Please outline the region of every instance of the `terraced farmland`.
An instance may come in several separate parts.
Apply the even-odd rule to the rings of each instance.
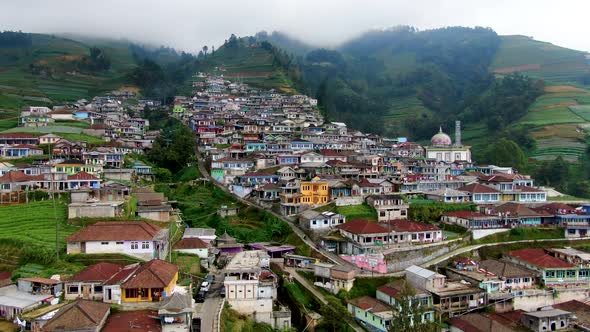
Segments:
[[[583,52],[557,46],[550,43],[538,41],[525,36],[512,35],[514,36],[502,36],[500,45],[494,61],[490,69],[500,75],[512,72],[520,72],[531,77],[540,78],[549,82],[572,83],[579,82],[584,75],[590,72],[590,66],[585,57]]]
[[[0,109],[17,109],[33,102],[37,105],[44,105],[57,102],[72,101],[93,96],[125,85],[127,72],[136,66],[126,43],[107,42],[87,44],[63,38],[48,35],[32,34],[33,46],[26,48],[0,48]],[[107,71],[90,75],[81,74],[71,70],[72,62],[89,53],[90,45],[96,45],[102,48],[111,58],[112,68]],[[30,65],[44,67],[43,73],[33,74]]]
[[[65,248],[65,238],[79,229],[67,223],[67,207],[64,202],[56,201],[55,208],[51,200],[35,202],[27,204],[4,206],[0,206],[0,239],[12,239],[45,247],[50,249],[55,248],[56,230],[56,221],[59,229],[58,239],[60,248]]]
[[[587,146],[587,135],[590,124],[590,91],[572,86],[548,86],[544,95],[538,98],[525,116],[515,126],[526,126],[532,129],[531,133],[537,144],[536,150],[530,156],[539,160],[551,160],[559,156],[570,161],[577,161],[579,156],[585,153]]]

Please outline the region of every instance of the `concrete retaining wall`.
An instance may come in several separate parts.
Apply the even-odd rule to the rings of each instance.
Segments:
[[[505,232],[510,231],[510,229],[506,228],[500,228],[498,229],[478,229],[472,230],[472,235],[474,240],[476,240],[493,234]]]

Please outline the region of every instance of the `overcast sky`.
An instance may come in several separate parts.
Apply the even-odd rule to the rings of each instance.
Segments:
[[[366,30],[401,25],[410,25],[423,29],[454,25],[491,27],[500,34],[522,34],[563,46],[590,52],[590,42],[587,16],[590,11],[590,0],[557,1],[553,0],[425,0],[251,0],[102,0],[98,1],[76,0],[0,0],[0,30],[20,30],[28,32],[58,33],[63,32],[130,39],[192,51],[199,50],[204,44],[219,46],[232,32],[239,36],[251,35],[259,31],[282,31],[315,45],[324,46],[333,46]]]

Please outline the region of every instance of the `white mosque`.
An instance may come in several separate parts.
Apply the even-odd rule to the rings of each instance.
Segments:
[[[449,163],[457,161],[464,161],[471,162],[471,157],[470,146],[463,146],[461,142],[461,126],[460,121],[456,121],[455,136],[455,143],[453,144],[450,136],[443,132],[441,127],[438,133],[431,138],[431,145],[425,147],[425,154],[427,159],[435,159],[438,161],[443,161]]]

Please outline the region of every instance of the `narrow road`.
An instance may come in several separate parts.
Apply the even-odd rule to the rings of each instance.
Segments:
[[[352,266],[359,274],[362,271],[354,265],[342,259],[337,255],[316,247],[316,244],[308,238],[300,228],[292,221],[279,214],[265,208],[253,202],[241,198],[235,195],[225,186],[214,180],[206,169],[202,158],[198,149],[196,152],[198,168],[202,176],[210,180],[210,182],[242,203],[255,208],[264,210],[279,219],[286,222],[297,236],[305,243],[313,249],[335,264]]]
[[[480,248],[485,247],[502,245],[511,244],[524,243],[547,242],[552,242],[568,240],[574,241],[585,240],[590,240],[590,237],[583,237],[585,238],[569,239],[551,239],[529,240],[523,240],[504,242],[487,243],[485,244],[470,245],[456,249],[438,257],[430,261],[421,264],[422,267],[426,267],[438,264],[448,259],[464,253],[480,249]]]
[[[306,279],[299,274],[294,268],[290,267],[284,267],[284,270],[287,272],[314,296],[324,305],[328,305],[328,302],[324,295],[313,285]],[[353,319],[349,317],[342,317],[352,329],[358,332],[364,332],[365,330]]]

